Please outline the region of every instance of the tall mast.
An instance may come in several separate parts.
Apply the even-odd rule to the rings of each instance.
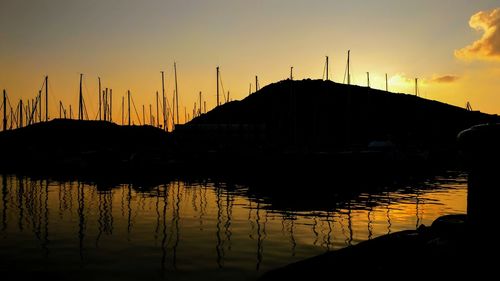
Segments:
[[[4,88],[3,93],[3,130],[6,131],[7,129],[7,123],[6,106],[6,91]]]
[[[172,130],[174,130],[175,120],[175,109],[174,105],[175,97],[175,88],[172,93],[172,104],[171,108],[172,124]]]
[[[293,66],[291,66],[290,73],[290,80],[293,80]]]
[[[199,115],[201,115],[202,111],[202,93],[200,90],[199,95]]]
[[[326,56],[326,80],[329,80],[329,58],[330,57]]]
[[[23,125],[23,103],[21,98],[19,105],[19,111],[20,115],[19,113],[20,120],[19,125],[18,127],[22,127]]]
[[[48,74],[45,78],[45,95],[46,111],[46,115],[45,117],[46,121],[49,121],[49,111],[48,94]]]
[[[40,89],[39,94],[39,95],[37,99],[36,108],[39,108],[38,114],[38,118],[39,120],[37,121],[41,122],[42,120],[42,92]]]
[[[156,115],[157,127],[160,127],[159,118],[159,106],[158,102],[159,98],[158,91],[156,91]]]
[[[386,72],[385,76],[385,80],[386,92],[388,92],[388,76]]]
[[[121,110],[122,120],[121,125],[124,125],[124,96],[122,96],[122,101]]]
[[[152,126],[154,126],[153,122],[153,118],[151,117],[153,117],[152,112],[152,106],[153,105],[149,104],[149,120],[151,121],[148,123]]]
[[[103,114],[104,120],[107,121],[108,119],[108,103],[107,105],[108,97],[108,88],[105,88],[105,91],[103,93],[103,109],[104,107]]]
[[[347,78],[348,84],[349,86],[351,82],[350,71],[350,50],[348,50],[347,66]]]
[[[216,95],[217,101],[217,105],[218,107],[220,103],[219,100],[219,66],[217,66],[216,69],[216,73],[217,87],[217,91]]]
[[[162,114],[163,118],[163,122],[164,130],[168,131],[167,125],[166,114],[166,104],[165,93],[164,76],[164,71],[161,71],[162,81],[162,88],[163,106]]]
[[[369,72],[366,72],[367,76],[367,87],[370,88],[370,79]]]
[[[110,89],[109,102],[109,121],[112,122],[112,89]]]
[[[80,79],[79,96],[79,103],[78,116],[78,120],[83,120],[83,103],[82,88],[82,84],[83,74],[80,74]]]
[[[175,84],[176,102],[176,120],[178,125],[179,123],[179,105],[178,90],[177,73],[176,68],[176,64],[174,61],[174,68]]]
[[[415,78],[415,95],[418,96],[419,95],[418,92],[418,78]]]
[[[258,77],[256,74],[255,79],[255,83],[256,87],[255,85],[255,91],[257,92],[259,90],[258,81]]]
[[[128,92],[128,124],[130,127],[131,123],[130,108],[130,90],[128,90],[127,94]]]
[[[98,94],[99,102],[99,119],[101,122],[102,118],[102,115],[101,110],[102,112],[101,105],[101,80],[99,76],[98,78],[98,86],[99,90]]]

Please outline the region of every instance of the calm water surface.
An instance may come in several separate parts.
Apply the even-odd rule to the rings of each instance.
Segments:
[[[66,182],[9,175],[0,176],[0,270],[3,275],[22,278],[28,273],[68,280],[141,280],[254,280],[265,271],[296,261],[396,231],[415,228],[421,224],[429,225],[440,215],[466,212],[466,175],[449,172],[447,175],[375,194],[363,194],[332,204],[332,208],[302,211],[276,209],[268,199],[250,195],[249,186],[209,181],[193,182],[176,181],[149,187],[127,184],[111,186],[77,182]]]

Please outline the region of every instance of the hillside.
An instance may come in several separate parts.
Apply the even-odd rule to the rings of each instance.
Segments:
[[[45,172],[90,171],[104,174],[119,173],[124,173],[128,170],[154,167],[165,155],[169,137],[164,131],[150,126],[120,126],[113,123],[102,121],[84,121],[64,119],[56,119],[51,121],[34,124],[26,127],[0,133],[0,170],[24,172],[31,171]]]
[[[196,136],[198,145],[209,146],[213,148],[230,147],[237,144],[247,147],[257,146],[279,151],[311,151],[322,152],[341,151],[367,148],[370,144],[381,143],[391,143],[401,148],[420,148],[428,150],[441,150],[455,145],[457,133],[475,124],[498,121],[498,117],[449,105],[439,102],[425,99],[412,95],[392,93],[368,88],[335,83],[331,81],[315,80],[289,81],[285,80],[270,85],[240,101],[230,102],[196,118],[178,130],[183,142],[189,141],[190,136]]]

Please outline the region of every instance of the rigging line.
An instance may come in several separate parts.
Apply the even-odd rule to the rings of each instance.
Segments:
[[[13,119],[16,124],[17,127],[19,123],[18,124],[17,112],[16,114],[12,114],[12,121]],[[8,95],[5,97],[7,97],[7,101],[10,108],[11,112],[14,112],[13,108],[12,108],[10,100]]]
[[[42,91],[45,84],[45,80],[44,78],[41,86],[39,90],[40,91]]]
[[[219,77],[220,83],[222,90],[223,95],[225,103],[227,103],[227,99],[225,94],[225,90],[223,85],[221,71],[219,71]]]
[[[93,105],[92,95],[90,95],[89,92],[86,82],[86,80],[83,80],[84,87],[87,94],[88,95],[89,95],[90,105],[91,103],[90,110],[92,110],[92,113],[94,113],[98,111],[94,111],[94,109],[92,105]],[[87,118],[88,120],[88,115]],[[83,93],[82,94],[83,96]]]
[[[83,113],[84,113],[87,120],[89,120],[88,116],[88,112],[86,106],[85,99],[83,98],[83,94],[82,92],[82,97],[83,109]]]
[[[139,122],[139,125],[142,125],[140,117],[137,111],[133,97],[131,95],[132,106],[133,104],[134,110],[135,112]]]
[[[52,108],[57,108],[59,107],[59,103],[58,105],[57,100],[59,100],[57,95],[54,94],[55,92],[51,86],[54,83],[51,81],[52,82],[48,84],[48,87],[50,91],[52,97],[53,98],[49,99],[52,106]]]
[[[39,97],[39,95],[37,95],[35,99],[36,102],[33,105],[32,103],[32,107],[31,112],[29,117],[28,124],[31,124],[33,120],[33,124],[34,122],[33,118],[35,113],[35,112],[38,105]]]

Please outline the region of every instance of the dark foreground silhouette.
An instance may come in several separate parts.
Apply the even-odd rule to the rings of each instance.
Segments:
[[[431,279],[442,278],[446,280],[453,278],[489,279],[496,274],[497,259],[494,257],[499,249],[498,244],[492,234],[493,227],[498,221],[497,209],[500,192],[498,188],[500,181],[498,174],[500,167],[498,160],[500,156],[500,126],[496,124],[487,124],[473,127],[460,133],[458,139],[469,173],[468,186],[467,215],[448,215],[440,217],[428,227],[422,225],[416,230],[403,231],[379,237],[375,239],[362,242],[358,245],[331,252],[286,266],[264,274],[260,280],[305,280],[319,278],[330,275],[337,268],[351,278],[362,278],[399,280],[404,279]],[[369,257],[377,256],[376,260]],[[416,272],[421,273],[417,277]]]

